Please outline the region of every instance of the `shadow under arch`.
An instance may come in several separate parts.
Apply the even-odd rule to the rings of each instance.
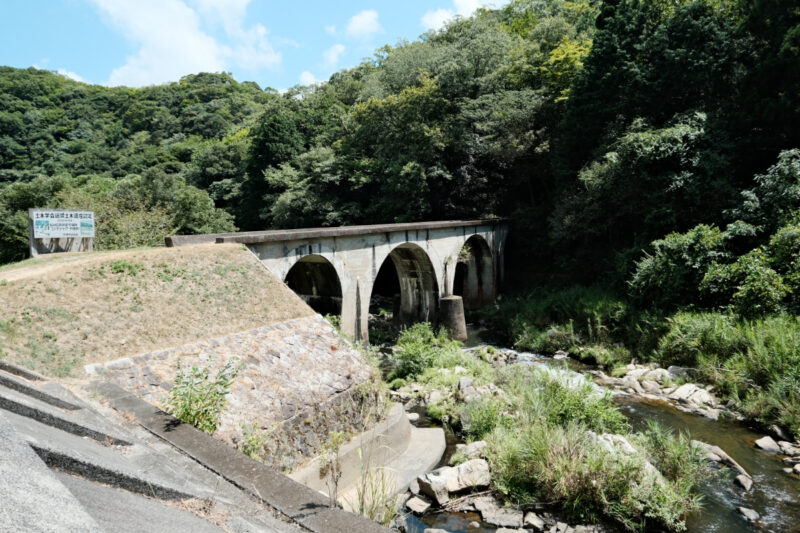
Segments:
[[[304,256],[293,265],[286,276],[285,283],[313,309],[320,314],[330,314],[341,315],[342,305],[342,295],[341,284],[335,268],[327,259],[320,255],[313,254]]]
[[[454,275],[453,295],[462,296],[465,309],[475,309],[493,303],[496,295],[496,282],[494,272],[494,264],[491,250],[485,239],[479,235],[472,235],[465,243],[459,253]]]
[[[418,322],[430,322],[436,326],[438,320],[439,300],[439,289],[433,264],[424,249],[414,243],[404,243],[395,247],[384,260],[373,283],[373,288],[370,301],[378,295],[394,297],[393,313],[395,326],[409,325]]]

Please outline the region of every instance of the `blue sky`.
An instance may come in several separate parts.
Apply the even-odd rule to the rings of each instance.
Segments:
[[[468,16],[479,6],[498,6],[508,0],[405,0],[401,2],[359,1],[273,0],[0,0],[0,65],[24,68],[35,66],[91,83],[110,85],[144,86],[176,80],[187,73],[229,71],[240,81],[251,80],[280,90],[325,79],[339,69],[354,66],[384,44],[393,44],[402,39],[414,40],[428,29],[441,27],[444,22],[455,15]]]

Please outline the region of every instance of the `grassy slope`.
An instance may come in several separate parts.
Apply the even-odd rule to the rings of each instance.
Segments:
[[[268,272],[250,252],[238,245],[200,245],[180,248],[163,248],[81,254],[57,254],[0,268],[0,358],[52,376],[80,375],[83,364],[109,360],[249,329],[314,313],[293,292]]]

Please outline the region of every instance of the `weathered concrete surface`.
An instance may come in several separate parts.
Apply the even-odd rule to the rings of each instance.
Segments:
[[[242,440],[245,429],[255,427],[270,434],[265,450],[275,468],[288,468],[316,454],[331,430],[359,431],[360,418],[359,405],[349,399],[357,385],[369,378],[371,369],[362,356],[338,335],[327,321],[318,315],[296,319],[236,334],[87,367],[87,371],[115,384],[154,404],[163,406],[176,375],[179,362],[185,366],[210,364],[216,369],[235,356],[244,365],[232,387],[220,427],[214,435],[230,445]]]
[[[114,408],[136,418],[139,424],[168,442],[195,460],[291,520],[313,532],[324,533],[360,533],[364,532],[389,533],[387,529],[361,517],[337,508],[330,508],[328,498],[313,490],[282,475],[195,428],[183,423],[114,385],[106,382],[96,382],[92,388],[95,393],[103,395]]]
[[[392,262],[398,274],[400,285],[399,319],[403,322],[426,321],[436,322],[440,297],[456,294],[463,295],[466,308],[476,307],[493,302],[503,278],[503,257],[508,225],[501,219],[488,220],[448,221],[253,232],[200,236],[176,236],[167,238],[167,246],[174,246],[214,240],[218,243],[245,243],[272,273],[284,281],[294,266],[301,262],[324,263],[329,264],[339,281],[329,285],[339,287],[341,294],[319,294],[314,288],[308,296],[325,296],[341,298],[341,327],[344,334],[355,340],[364,341],[368,339],[368,312],[373,286],[382,265],[388,260]],[[456,287],[457,269],[462,272]]]
[[[56,477],[75,497],[80,503],[85,511],[106,531],[112,531],[116,533],[140,533],[144,531],[190,531],[194,533],[222,533],[222,529],[189,513],[163,505],[158,501],[117,489],[103,486],[68,474],[56,473]]]
[[[411,425],[402,405],[396,404],[390,411],[385,421],[355,437],[341,447],[339,454],[342,470],[342,475],[339,482],[339,501],[345,509],[351,510],[358,497],[359,489],[369,495],[372,491],[368,490],[370,483],[379,484],[393,495],[405,491],[416,477],[429,471],[439,463],[446,447],[444,431],[440,428],[417,428]],[[313,489],[327,494],[329,490],[325,478],[320,476],[320,466],[321,458],[317,457],[291,473],[289,477]],[[370,474],[361,477],[366,470]]]
[[[293,533],[308,532],[343,533],[388,532],[372,522],[338,509],[328,509],[326,497],[298,484],[192,427],[183,424],[149,404],[109,383],[99,383],[93,393],[75,386],[79,397],[51,382],[47,389],[51,393],[70,398],[77,409],[63,409],[78,421],[98,418],[116,434],[123,435],[129,444],[102,443],[0,408],[0,531],[29,532],[77,532],[190,531],[198,533],[225,531],[235,533],[266,532]],[[39,393],[45,384],[37,381],[28,384]],[[9,394],[11,389],[0,386],[0,394]],[[139,486],[131,486],[131,477],[136,477]],[[107,401],[97,392],[110,393]]]
[[[305,530],[300,525],[282,520],[270,509],[138,425],[131,425],[125,417],[87,397],[82,399],[56,384],[42,382],[38,377],[20,387],[12,378],[27,375],[12,366],[3,366],[14,375],[0,369],[5,383],[12,382],[14,389],[0,385],[0,397],[13,398],[15,403],[9,404],[16,412],[0,409],[0,531],[29,532],[56,532],[195,531],[199,533],[222,531],[217,525],[224,523],[228,532],[246,531],[296,533]],[[75,427],[85,423],[108,429],[109,434],[124,436],[115,444],[110,438],[102,442],[84,435],[90,430],[50,423],[37,412],[17,408],[25,404],[48,410],[48,416],[55,418],[69,417]],[[49,394],[68,401],[70,408],[59,408],[37,400]],[[32,391],[32,396],[20,395],[19,389]]]
[[[0,531],[14,531],[45,532],[50,531],[77,532],[98,532],[102,530],[74,497],[51,473],[45,465],[17,434],[1,413],[0,416],[0,496]]]

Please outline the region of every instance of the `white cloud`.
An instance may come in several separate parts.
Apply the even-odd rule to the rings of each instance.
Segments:
[[[67,78],[71,79],[75,81],[86,83],[86,80],[76,73],[62,68],[59,68],[56,72],[61,75]]]
[[[233,64],[251,69],[276,66],[281,60],[280,53],[276,52],[267,39],[267,30],[259,24],[249,28],[244,27],[245,10],[250,0],[194,0],[195,10],[182,0],[91,0],[110,21],[125,37],[138,46],[137,52],[127,58],[124,65],[113,70],[107,84],[138,86],[174,81],[189,73],[225,71]],[[223,27],[227,39],[223,43],[219,41],[203,30],[203,22]]]
[[[453,17],[454,15],[453,11],[445,9],[440,9],[433,11],[429,11],[424,14],[422,18],[422,25],[427,29],[433,29],[437,30],[443,27],[447,21]]]
[[[378,13],[374,10],[364,10],[351,18],[347,25],[346,32],[349,37],[360,39],[366,39],[384,31],[378,20]]]
[[[311,72],[307,71],[303,71],[300,76],[300,81],[302,85],[312,85],[317,84],[323,81],[314,76]]]
[[[325,51],[323,55],[325,66],[329,68],[333,68],[337,65],[341,55],[345,52],[345,46],[341,44],[335,44]]]
[[[470,17],[478,8],[483,7],[497,8],[507,4],[510,0],[483,1],[479,0],[453,0],[453,5],[451,9],[443,9],[432,10],[425,13],[421,20],[422,26],[429,30],[439,30],[449,21],[457,15],[463,17]]]

